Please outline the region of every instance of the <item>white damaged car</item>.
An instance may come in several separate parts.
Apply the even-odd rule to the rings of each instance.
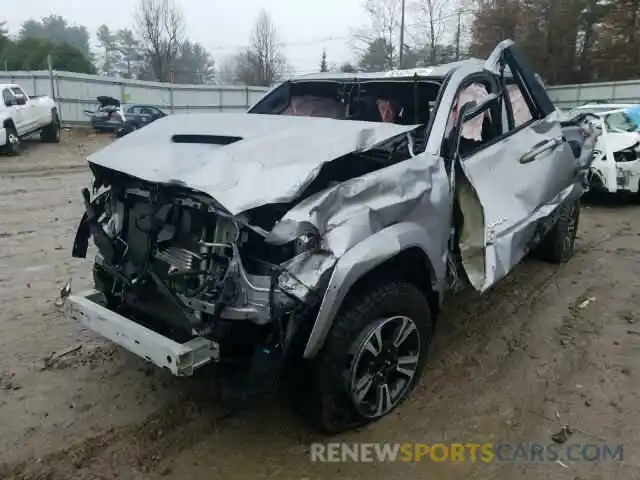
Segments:
[[[629,113],[637,105],[623,104],[590,104],[575,108],[566,114],[566,119],[575,119],[586,114],[591,114],[591,121],[601,132],[596,141],[594,155],[589,174],[589,188],[595,192],[624,193],[638,194],[640,190],[640,137],[639,126]]]

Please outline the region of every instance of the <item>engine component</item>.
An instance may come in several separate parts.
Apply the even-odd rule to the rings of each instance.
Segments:
[[[175,246],[171,246],[163,250],[157,251],[155,254],[155,258],[169,264],[169,273],[178,272],[187,272],[192,271],[195,262],[199,262],[203,259],[200,255],[183,248]]]

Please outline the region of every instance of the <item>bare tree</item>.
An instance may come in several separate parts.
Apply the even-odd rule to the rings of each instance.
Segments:
[[[356,44],[355,48],[361,56],[368,50],[373,42],[382,43],[386,45],[388,53],[388,64],[385,68],[393,68],[395,65],[395,53],[399,51],[396,39],[399,34],[399,30],[401,18],[401,0],[365,0],[363,6],[369,17],[370,25],[357,31],[355,35]]]
[[[184,31],[185,27],[184,16],[172,0],[140,0],[136,18],[136,22],[145,56],[149,64],[150,70],[158,81],[164,82],[171,81],[171,71],[185,39]]]
[[[437,63],[438,55],[438,48],[442,43],[444,34],[451,25],[451,23],[455,16],[455,3],[448,0],[415,0],[411,5],[411,9],[415,12],[417,21],[414,28],[420,44],[426,45],[429,63],[433,65]]]
[[[254,72],[254,79],[256,85],[269,86],[281,77],[286,69],[286,60],[281,50],[278,40],[277,31],[268,13],[263,9],[259,15],[254,28],[251,39],[251,44],[246,54],[247,61]]]
[[[241,60],[242,53],[227,56],[221,61],[217,70],[217,83],[225,85],[232,85],[242,83],[242,80],[238,76]]]

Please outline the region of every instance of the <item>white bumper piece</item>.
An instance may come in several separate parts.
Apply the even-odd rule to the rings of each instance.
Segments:
[[[105,297],[97,289],[67,297],[65,304],[65,315],[69,318],[81,322],[88,328],[142,358],[160,367],[168,369],[173,374],[177,376],[190,376],[198,368],[219,359],[219,347],[217,343],[202,337],[196,337],[183,344],[159,334],[123,316],[108,309],[98,302]]]
[[[0,147],[5,146],[7,142],[7,132],[5,128],[4,127],[0,127]]]

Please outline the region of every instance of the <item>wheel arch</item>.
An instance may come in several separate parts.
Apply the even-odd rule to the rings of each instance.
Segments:
[[[447,248],[434,241],[422,227],[411,223],[399,223],[386,228],[371,236],[345,253],[338,261],[333,271],[305,346],[303,354],[304,359],[313,358],[321,349],[334,320],[340,309],[349,299],[378,279],[387,278],[391,275],[404,279],[418,286],[425,294],[429,301],[434,319],[439,308],[441,295],[443,290],[446,265],[442,249]]]
[[[6,128],[12,128],[17,131],[15,124],[12,118],[8,117],[10,118],[5,118],[3,121],[3,127]]]

